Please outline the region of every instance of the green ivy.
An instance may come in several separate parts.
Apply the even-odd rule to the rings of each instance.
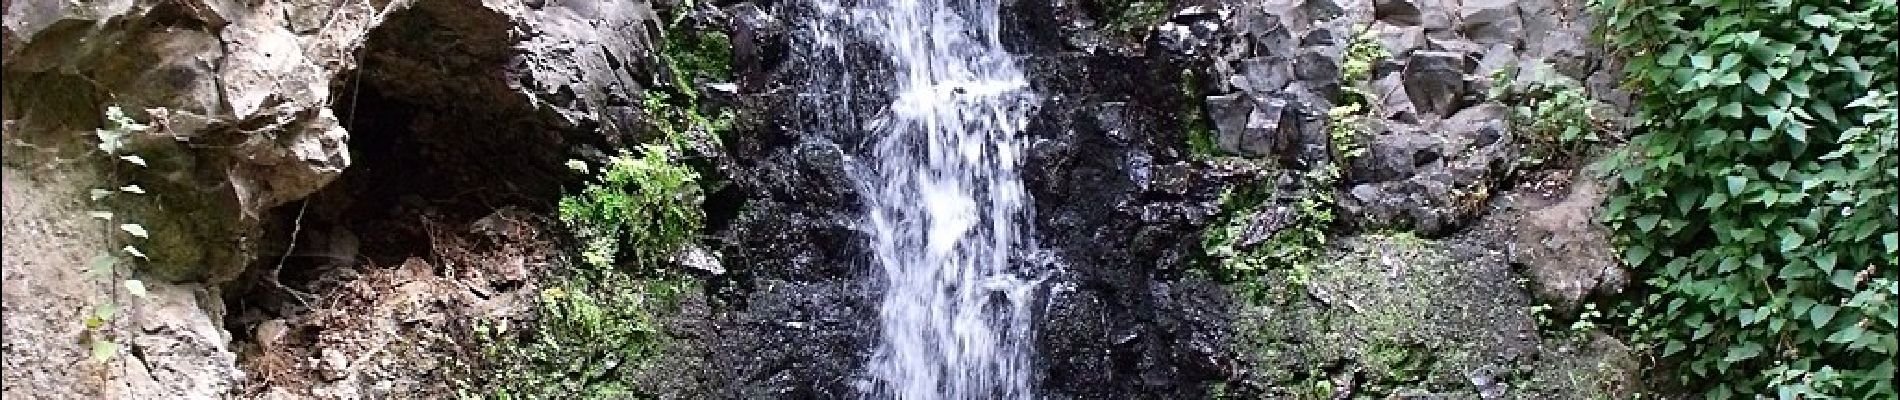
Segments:
[[[1894,1],[1701,0],[1680,2],[1598,1],[1608,42],[1627,59],[1628,84],[1638,92],[1636,133],[1629,146],[1604,161],[1618,186],[1603,215],[1624,249],[1624,259],[1643,275],[1649,293],[1631,319],[1655,354],[1676,365],[1682,382],[1714,398],[1772,396],[1787,398],[1895,398],[1896,272],[1900,242],[1896,132],[1896,7]]]

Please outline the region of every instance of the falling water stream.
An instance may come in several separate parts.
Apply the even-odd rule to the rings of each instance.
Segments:
[[[889,73],[869,80],[889,90],[891,101],[873,116],[842,122],[875,136],[871,154],[856,161],[852,176],[865,199],[861,227],[870,237],[874,266],[883,280],[879,319],[880,336],[866,370],[875,398],[916,399],[1024,399],[1031,398],[1032,320],[1030,303],[1040,280],[1018,265],[1034,247],[1028,198],[1018,174],[1025,143],[1019,135],[1036,100],[1015,60],[1001,45],[997,0],[890,0],[843,4],[838,0],[818,0],[820,42],[844,65],[846,42],[874,44],[890,71],[853,71],[840,67],[819,73],[838,75],[823,80],[851,85],[850,73]]]

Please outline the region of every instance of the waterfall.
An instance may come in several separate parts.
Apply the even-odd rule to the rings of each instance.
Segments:
[[[849,96],[873,91],[849,86],[867,83],[889,91],[889,102],[867,118],[839,110],[832,123],[859,125],[845,128],[874,136],[870,154],[855,161],[851,176],[866,202],[860,227],[870,238],[875,278],[882,278],[878,341],[866,368],[874,397],[902,399],[1024,399],[1032,397],[1032,299],[1041,280],[1023,262],[1034,249],[1030,203],[1017,171],[1026,146],[1020,134],[1036,99],[1014,57],[1002,47],[997,0],[891,0],[842,5],[836,0],[818,0],[819,21],[814,24],[823,54],[839,66],[852,65],[846,43],[872,43],[890,71],[852,71],[847,67],[814,71],[832,92]],[[852,75],[868,72],[890,74],[861,81]],[[813,104],[838,110],[850,107]]]

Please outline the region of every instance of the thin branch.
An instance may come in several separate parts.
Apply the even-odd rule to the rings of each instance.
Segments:
[[[312,295],[289,287],[281,282],[280,276],[282,268],[295,249],[301,229],[301,223],[308,206],[308,198],[300,202],[300,207],[296,218],[293,222],[293,230],[290,236],[288,245],[271,272],[270,281],[279,289],[290,294],[306,309],[311,309],[307,297]]]

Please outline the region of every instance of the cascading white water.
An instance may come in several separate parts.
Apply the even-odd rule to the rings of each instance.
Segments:
[[[1025,399],[1031,397],[1032,316],[1029,308],[1039,279],[1010,265],[1034,248],[1028,197],[1017,173],[1025,142],[1019,135],[1035,100],[1015,59],[1002,46],[997,0],[888,0],[853,6],[818,0],[821,17],[818,39],[842,62],[845,36],[877,45],[890,64],[892,103],[876,117],[858,122],[878,137],[872,154],[853,170],[853,178],[867,201],[862,228],[870,235],[874,261],[885,279],[880,312],[880,340],[867,367],[876,397],[903,399]],[[850,82],[853,71],[826,71],[834,82]],[[845,25],[836,30],[822,25],[835,22]]]

